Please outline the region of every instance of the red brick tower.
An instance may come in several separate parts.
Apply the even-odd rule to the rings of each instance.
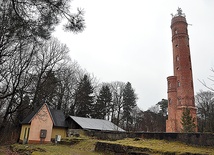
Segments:
[[[195,120],[196,125],[197,125],[196,118],[196,109],[194,101],[194,93],[191,62],[189,43],[189,38],[187,28],[188,25],[186,21],[185,14],[183,14],[181,9],[179,7],[178,9],[178,14],[174,15],[171,21],[172,38],[173,54],[173,60],[174,76],[170,76],[167,78],[168,84],[168,119],[166,122],[166,132],[181,132],[182,128],[181,121],[182,113],[184,108],[189,108],[192,116]]]

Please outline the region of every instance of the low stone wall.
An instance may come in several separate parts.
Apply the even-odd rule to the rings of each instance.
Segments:
[[[155,155],[159,154],[164,155],[174,155],[178,154],[187,155],[209,155],[207,154],[195,153],[194,151],[192,152],[185,152],[185,150],[183,150],[183,153],[177,152],[172,150],[170,151],[165,151],[160,149],[160,150],[153,149],[146,147],[141,146],[141,147],[130,146],[119,144],[110,143],[106,142],[97,142],[95,146],[95,151],[98,152],[105,152],[106,154],[123,155]]]
[[[122,155],[151,155],[151,153],[149,149],[147,148],[141,148],[129,146],[126,146],[118,144],[114,144],[102,142],[97,142],[95,147],[95,151],[98,152],[104,152],[109,154]]]
[[[99,131],[93,130],[89,130],[84,132],[89,136],[93,137],[97,137],[98,139],[105,140],[117,140],[126,138],[128,136],[127,133],[127,132],[111,131]]]
[[[214,146],[214,134],[210,133],[156,133],[140,132],[136,132],[134,133],[129,133],[129,135],[128,137],[132,138],[136,138],[136,137],[140,138],[151,139],[156,139],[174,141],[178,141],[193,145],[208,146]]]
[[[154,139],[165,140],[174,141],[178,141],[193,145],[206,146],[214,146],[214,134],[210,133],[162,133],[144,132],[135,132],[131,133],[127,132],[114,132],[96,131],[86,131],[87,135],[96,137],[103,140],[117,140],[127,138],[137,138]]]

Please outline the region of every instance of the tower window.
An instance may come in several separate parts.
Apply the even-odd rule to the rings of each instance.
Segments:
[[[178,97],[178,105],[181,105],[181,97]]]
[[[179,56],[176,56],[176,61],[179,61]]]
[[[178,70],[181,68],[177,67],[177,71]]]
[[[168,88],[171,88],[171,84],[172,83],[168,82]]]
[[[180,87],[180,81],[177,82],[178,87]]]
[[[175,47],[178,47],[178,44],[176,44]]]
[[[171,104],[171,99],[169,98],[168,102]]]

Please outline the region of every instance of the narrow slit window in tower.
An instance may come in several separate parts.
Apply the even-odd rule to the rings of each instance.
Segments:
[[[171,84],[172,83],[168,82],[168,88],[171,88]]]
[[[178,97],[178,105],[181,105],[181,97]]]
[[[177,82],[178,87],[180,87],[180,81]]]
[[[179,56],[177,55],[176,57],[176,61],[179,61]]]

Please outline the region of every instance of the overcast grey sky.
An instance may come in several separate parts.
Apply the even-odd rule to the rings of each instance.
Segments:
[[[189,23],[188,29],[190,40],[190,45],[195,95],[200,89],[207,90],[198,80],[205,80],[209,85],[213,84],[206,78],[213,74],[210,70],[214,65],[214,0],[73,0],[71,4],[73,12],[78,7],[85,9],[85,16],[86,28],[84,32],[76,35],[68,32],[64,32],[60,26],[56,28],[54,36],[69,47],[72,60],[76,60],[82,68],[95,75],[100,82],[110,82],[114,81],[131,82],[132,86],[139,98],[137,104],[142,110],[146,110],[164,98],[167,99],[167,77],[173,75],[172,47],[170,23],[171,25],[171,13],[176,14],[179,6],[186,15],[187,22]]]

